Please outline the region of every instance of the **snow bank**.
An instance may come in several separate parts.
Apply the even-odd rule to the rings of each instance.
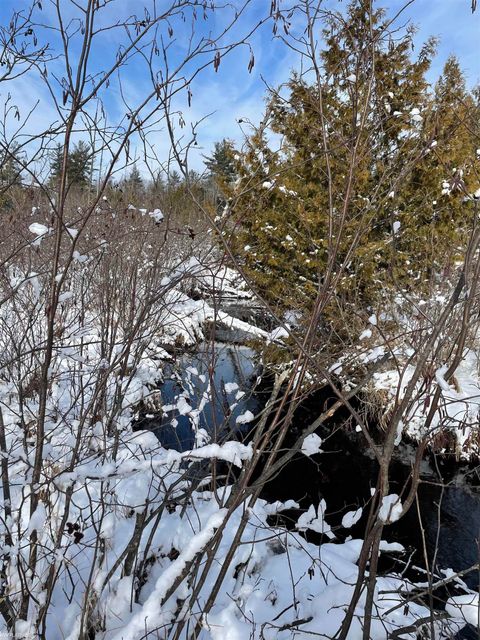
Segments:
[[[480,363],[479,352],[468,349],[455,373],[455,383],[446,380],[444,376],[448,366],[444,364],[435,370],[433,380],[425,385],[425,379],[421,377],[414,395],[414,400],[403,420],[404,430],[410,437],[419,440],[426,436],[434,436],[442,431],[451,433],[456,442],[456,455],[468,458],[471,454],[480,455],[478,432],[478,417],[480,413],[480,379],[478,374]],[[407,365],[403,370],[389,369],[373,374],[373,385],[375,389],[386,393],[386,410],[393,404],[398,393],[400,400],[414,372],[414,365]],[[435,414],[427,433],[425,424],[430,408],[430,399],[438,386],[441,391],[441,399],[439,409]]]

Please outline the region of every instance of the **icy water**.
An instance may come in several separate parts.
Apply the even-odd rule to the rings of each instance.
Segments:
[[[195,433],[203,429],[214,442],[226,437],[230,433],[238,430],[237,419],[248,411],[255,415],[261,408],[260,400],[250,393],[256,378],[255,371],[256,365],[254,352],[246,346],[218,343],[202,343],[194,354],[185,354],[176,362],[168,365],[164,372],[164,381],[161,387],[163,404],[169,407],[177,406],[169,410],[166,415],[160,416],[145,417],[137,423],[136,427],[152,429],[165,447],[181,450],[191,449],[195,443]],[[200,410],[197,425],[192,424],[191,418],[181,412],[186,408],[177,402],[180,394],[184,396],[193,410]]]
[[[422,541],[420,521],[423,527],[426,547],[430,565],[438,569],[450,568],[456,571],[462,571],[480,562],[480,495],[478,489],[452,485],[442,489],[433,478],[430,485],[426,479],[419,489],[419,509],[414,506],[398,524],[395,532],[398,540],[410,541],[416,549],[421,549]],[[477,589],[479,585],[479,571],[475,570],[462,577],[469,587]],[[461,482],[463,478],[454,478],[453,482]]]
[[[165,446],[182,450],[191,448],[195,441],[195,430],[204,429],[214,441],[224,438],[230,431],[238,433],[246,427],[237,424],[237,418],[248,410],[255,414],[263,407],[264,399],[251,392],[256,375],[255,353],[246,347],[215,343],[212,357],[212,344],[203,344],[194,355],[186,355],[168,369],[161,390],[164,403],[173,405],[179,394],[185,393],[194,409],[199,408],[210,384],[213,390],[210,401],[205,403],[194,430],[190,419],[176,408],[165,415],[145,418],[137,427],[152,429]],[[442,569],[465,570],[479,561],[480,517],[480,490],[467,485],[463,471],[452,474],[446,487],[440,486],[438,471],[426,462],[417,501],[405,517],[393,525],[385,528],[384,537],[389,541],[399,541],[406,547],[410,566],[425,567],[425,549],[429,567],[437,572]],[[265,486],[264,497],[270,500],[295,499],[304,510],[324,497],[328,508],[326,519],[341,539],[347,536],[362,537],[372,489],[376,482],[376,462],[362,452],[360,438],[354,434],[346,435],[339,429],[335,435],[326,438],[323,447],[324,453],[308,458],[299,453],[274,481]],[[403,459],[394,463],[391,476],[391,492],[400,493],[409,472],[408,451]],[[294,417],[294,432],[317,415],[320,401],[325,402],[324,393],[322,399],[315,395]],[[361,506],[365,515],[351,530],[341,528],[342,515]],[[475,571],[462,577],[469,587],[478,588],[480,575]],[[326,426],[322,436],[330,435],[341,422],[341,416],[337,422]],[[294,511],[283,516],[293,524],[298,518],[299,511]],[[227,392],[229,382],[238,385],[237,390]],[[235,401],[238,391],[246,392],[244,396]],[[388,559],[384,559],[385,569],[389,569]],[[422,581],[421,571],[416,577]]]
[[[401,542],[407,550],[410,567],[428,567],[438,573],[443,569],[465,570],[480,562],[480,496],[479,489],[467,485],[463,471],[459,471],[448,481],[440,478],[426,462],[417,500],[402,520],[384,528],[384,538],[391,542]],[[325,499],[330,515],[326,520],[333,526],[338,527],[337,532],[339,536],[351,535],[362,538],[369,506],[370,490],[375,486],[377,475],[377,464],[345,440],[339,448],[337,439],[337,448],[325,446],[324,451],[315,461],[296,460],[288,471],[288,475],[297,479],[298,486],[293,493],[302,505],[317,500],[320,494]],[[409,465],[396,460],[391,467],[391,493],[401,493],[409,474]],[[364,515],[355,527],[345,530],[340,526],[343,513],[363,506]],[[479,585],[479,571],[472,571],[462,578],[469,587],[476,589]],[[273,489],[277,493],[282,490],[276,485]]]

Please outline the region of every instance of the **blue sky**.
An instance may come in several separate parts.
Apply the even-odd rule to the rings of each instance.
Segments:
[[[198,169],[202,167],[201,155],[210,151],[215,141],[225,137],[240,141],[243,134],[238,119],[258,123],[262,116],[266,84],[277,86],[288,79],[292,69],[298,67],[300,57],[272,36],[271,24],[267,23],[252,35],[250,43],[255,55],[255,66],[250,74],[247,69],[251,49],[245,45],[234,50],[224,59],[217,74],[210,67],[198,75],[192,85],[192,104],[188,107],[186,92],[180,92],[174,107],[181,109],[186,125],[178,134],[188,137],[191,123],[207,117],[198,128],[198,148],[191,157],[191,166]],[[411,21],[419,28],[415,40],[418,47],[432,34],[440,39],[437,58],[434,62],[430,76],[432,82],[437,77],[448,55],[452,53],[458,56],[472,86],[480,80],[480,9],[471,15],[470,0],[417,0],[409,5],[402,14],[401,22]],[[118,123],[125,115],[127,108],[125,101],[132,105],[142,98],[152,87],[144,62],[139,57],[125,68],[121,93],[114,80],[105,102],[109,123]],[[47,128],[50,121],[56,117],[45,87],[38,76],[25,76],[19,80],[0,88],[0,103],[10,92],[25,114],[39,98],[40,102],[28,126],[28,130]],[[118,43],[125,37],[123,27],[119,26],[115,31],[103,33],[96,46],[92,60],[95,70],[102,71],[114,57]],[[230,39],[242,39],[268,12],[271,0],[250,0],[250,4],[230,34]],[[171,65],[181,59],[187,49],[189,32],[183,22],[177,18],[172,23],[174,34],[169,55]],[[117,19],[121,21],[147,3],[152,11],[153,0],[115,0],[109,13],[105,11],[105,20]],[[199,19],[199,35],[218,32],[228,21],[231,14],[218,12],[205,22]],[[7,26],[12,12],[26,7],[30,4],[25,0],[3,0],[0,5],[0,22]],[[159,156],[164,160],[168,155],[169,143],[164,128],[160,124],[153,138],[153,143]],[[43,10],[38,15],[46,25],[55,24],[56,19],[53,5],[50,0],[43,0]],[[386,7],[389,15],[395,14],[406,3],[399,0],[385,0],[374,5]],[[39,29],[39,37],[48,39],[55,51],[61,44],[53,31]],[[68,19],[74,16],[74,7],[69,0],[60,0],[60,5]],[[347,3],[334,0],[325,0],[324,6],[340,10]],[[185,69],[186,74],[191,72],[197,62],[206,62],[210,58],[203,56]],[[157,68],[162,68],[162,59],[156,59]],[[162,0],[157,5],[164,8],[168,3]],[[292,4],[294,0],[283,0],[283,5]],[[244,0],[233,0],[238,8]]]

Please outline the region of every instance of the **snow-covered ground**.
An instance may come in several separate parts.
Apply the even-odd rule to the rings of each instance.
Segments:
[[[480,344],[477,324],[470,326],[458,365],[448,381],[445,377],[456,354],[457,335],[461,328],[461,316],[453,316],[428,352],[402,418],[397,435],[398,445],[403,434],[418,442],[425,440],[439,453],[453,454],[459,459],[480,459]],[[353,347],[347,349],[330,368],[330,372],[340,377],[347,386],[354,384],[360,372],[372,372],[371,380],[365,386],[366,394],[374,407],[376,417],[383,428],[387,425],[389,417],[402,401],[418,366],[425,354],[424,347],[447,300],[447,295],[434,294],[430,300],[417,300],[413,303],[400,298],[393,302],[389,311],[371,315]],[[432,400],[438,389],[440,393],[437,409],[431,414]]]
[[[211,305],[202,299],[194,300],[185,293],[178,289],[171,289],[166,296],[166,303],[162,318],[163,333],[161,339],[165,345],[172,344],[180,344],[184,346],[194,346],[205,339],[205,329],[212,324],[218,325],[232,331],[238,331],[252,338],[268,339],[270,334],[266,331],[251,324],[233,317],[224,311]]]
[[[199,280],[193,288],[219,289],[245,297],[251,294],[238,285],[238,277],[231,271],[216,272],[195,261],[179,264],[160,286],[166,288],[153,314],[155,331],[148,320],[127,346],[125,329],[118,329],[106,353],[103,321],[90,310],[78,313],[79,291],[72,282],[61,320],[63,332],[58,336],[48,374],[49,387],[46,400],[41,471],[36,509],[32,509],[32,476],[37,448],[36,437],[41,408],[35,384],[36,368],[35,349],[16,363],[16,347],[21,344],[24,353],[45,339],[45,304],[36,275],[21,279],[12,299],[1,307],[2,373],[0,380],[0,402],[5,440],[2,460],[7,461],[10,496],[3,495],[1,523],[4,543],[5,596],[18,613],[26,589],[30,594],[29,610],[23,618],[16,612],[14,631],[0,621],[0,631],[7,638],[37,638],[36,627],[50,640],[93,638],[97,640],[137,640],[148,637],[190,638],[197,624],[201,640],[283,639],[320,637],[333,638],[343,619],[355,585],[361,540],[338,541],[328,522],[328,506],[324,500],[299,514],[295,531],[270,526],[267,516],[293,505],[268,504],[260,499],[251,505],[247,493],[237,506],[229,510],[231,485],[212,487],[207,475],[194,490],[191,471],[199,461],[222,460],[240,469],[254,454],[252,447],[233,441],[214,443],[207,432],[197,433],[195,449],[182,452],[164,449],[152,432],[132,432],[132,421],[140,405],[162,408],[157,385],[163,374],[164,345],[175,344],[192,345],[203,338],[206,323],[219,322],[268,341],[286,338],[284,328],[269,333],[231,317],[201,299],[195,301],[186,291],[184,275]],[[377,579],[371,638],[386,640],[391,632],[428,618],[428,609],[405,599],[414,586],[401,575],[386,575]],[[467,395],[473,395],[473,358],[464,360],[465,374],[458,376],[460,391],[454,391],[438,373],[433,384],[440,384],[459,412]],[[442,638],[464,624],[460,620],[463,610],[471,619],[473,593],[449,603],[452,619],[435,623]],[[348,638],[361,638],[365,594],[358,604]],[[324,534],[331,541],[320,546],[307,543],[300,533],[309,529]],[[192,430],[199,426],[184,393],[178,392],[177,412],[191,415]],[[395,389],[399,382],[386,369],[374,379],[381,389]],[[212,607],[205,614],[208,598],[223,567],[226,573]],[[310,437],[303,449],[305,455],[321,453],[319,439]],[[230,411],[238,395],[233,379],[225,384]],[[345,508],[343,527],[350,528],[362,514]],[[385,521],[393,521],[399,500],[385,503]],[[374,344],[367,359],[373,361],[380,351]],[[247,423],[254,417],[246,412],[236,422]],[[406,631],[402,637],[415,639],[415,631]],[[400,550],[400,545],[384,545],[385,550]],[[239,539],[234,540],[240,526],[245,527]],[[30,322],[32,310],[38,315]]]
[[[456,371],[454,381],[447,382],[443,376],[448,366],[441,364],[427,381],[423,378],[418,384],[418,391],[414,400],[405,415],[403,422],[404,433],[418,441],[426,437],[433,441],[443,432],[450,434],[454,442],[453,453],[459,458],[480,457],[480,379],[478,373],[480,363],[478,351],[471,349],[467,349]],[[374,374],[373,379],[374,390],[385,392],[385,411],[390,410],[397,395],[400,399],[412,376],[414,369],[413,365],[408,365],[402,370],[390,369]],[[429,400],[437,387],[441,389],[441,400],[439,408],[427,429],[425,425],[430,406]],[[446,447],[440,447],[439,453],[446,452]]]

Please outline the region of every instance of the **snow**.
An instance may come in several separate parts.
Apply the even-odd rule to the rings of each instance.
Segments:
[[[46,236],[50,233],[51,229],[44,225],[39,223],[31,223],[28,228],[31,233],[38,237],[32,242],[33,246],[40,246],[41,242],[44,238]]]
[[[192,412],[192,407],[190,403],[187,398],[183,396],[179,396],[176,406],[176,408],[178,411],[180,415],[187,415]]]
[[[288,338],[289,336],[289,332],[283,327],[278,327],[273,330],[266,336],[266,340],[267,344],[269,344],[273,342],[279,341],[281,342],[283,338]]]
[[[434,370],[433,382],[441,389],[442,394],[438,409],[433,416],[429,429],[429,434],[435,434],[442,430],[450,432],[456,441],[456,456],[468,458],[471,453],[480,454],[475,436],[478,428],[478,415],[480,411],[480,397],[479,356],[476,350],[467,349],[459,366],[455,372],[453,384],[444,378],[449,365],[444,364]],[[412,439],[419,440],[425,436],[424,424],[429,410],[429,397],[434,391],[425,385],[421,377],[412,403],[403,419],[403,429]],[[373,388],[387,393],[386,412],[393,403],[398,394],[401,398],[415,370],[413,365],[405,363],[400,375],[399,369],[386,369],[373,375]],[[397,355],[401,360],[408,358],[408,352],[400,350]]]
[[[254,326],[246,322],[237,319],[222,311],[218,311],[217,316],[218,320],[221,324],[230,329],[237,329],[245,332],[257,337],[266,339],[269,334],[264,330]]]
[[[296,502],[292,500],[287,500],[286,502],[276,501],[270,504],[265,504],[264,510],[267,515],[273,515],[289,509],[299,509],[300,505]]]
[[[39,504],[34,512],[30,518],[27,530],[29,534],[35,531],[41,531],[45,525],[47,521],[47,513],[45,508],[43,504]]]
[[[33,627],[33,621],[28,621],[17,619],[15,622],[15,637],[24,638],[34,638],[36,634]]]
[[[291,624],[302,617],[309,620],[298,630],[298,639],[320,634],[335,636],[353,592],[361,540],[321,544],[321,548],[305,541],[300,533],[308,530],[323,534],[328,540],[335,537],[328,520],[328,505],[324,499],[299,514],[295,532],[267,525],[267,516],[300,506],[292,500],[269,503],[259,499],[252,508],[245,501],[229,515],[225,505],[232,487],[220,487],[215,494],[207,490],[189,490],[188,478],[189,465],[215,458],[240,467],[254,455],[253,447],[236,441],[205,444],[183,452],[163,449],[153,433],[144,431],[131,432],[131,406],[150,392],[147,385],[157,380],[159,363],[145,356],[131,379],[117,420],[121,428],[117,458],[110,456],[111,443],[100,419],[85,435],[85,456],[72,473],[68,466],[78,424],[78,406],[74,402],[67,428],[63,415],[72,402],[66,378],[62,383],[60,372],[77,353],[74,345],[88,341],[88,358],[74,367],[85,367],[84,393],[94,392],[86,383],[93,365],[112,376],[105,402],[112,403],[119,380],[110,371],[110,363],[97,352],[94,326],[78,327],[69,354],[63,355],[49,401],[50,449],[46,449],[46,472],[54,460],[52,491],[58,489],[58,501],[53,514],[41,503],[31,518],[25,513],[23,533],[36,529],[41,535],[42,553],[58,562],[58,588],[54,592],[45,636],[50,640],[77,639],[82,617],[83,588],[92,572],[90,591],[97,597],[96,610],[103,620],[102,640],[139,640],[147,634],[155,636],[159,627],[175,625],[182,615],[190,628],[196,624],[244,516],[248,522],[212,610],[202,620],[201,640],[239,638],[291,640]],[[429,614],[426,608],[414,603],[384,615],[410,586],[405,579],[393,576],[379,576],[375,596],[375,624],[371,634],[374,640],[384,640],[387,632]],[[122,575],[122,563],[113,574],[107,587],[102,589],[104,577],[124,551],[134,531],[137,516],[160,509],[167,499],[173,507],[163,510],[157,524],[149,523],[140,541],[138,558],[142,558],[151,535],[148,569],[138,602],[132,601],[135,577]],[[69,522],[81,524],[84,539],[77,545],[66,531],[59,552],[49,548],[48,529],[62,511],[61,503],[67,486],[74,492]],[[192,610],[188,605],[196,582],[189,577],[188,568],[207,548],[215,560]],[[9,387],[0,386],[9,441],[16,436],[17,408]],[[361,636],[361,619],[366,600],[361,599],[356,609],[352,637]],[[96,563],[95,541],[100,530],[104,541],[104,565]],[[315,433],[304,440],[308,453],[317,452],[321,441]],[[21,461],[11,466],[12,477],[17,483],[28,468]],[[173,406],[192,413],[186,396],[180,394]],[[359,511],[345,513],[343,524],[353,526]],[[17,621],[17,632],[28,632],[29,622]],[[236,383],[225,382],[226,393],[236,393]],[[240,423],[254,418],[251,412],[243,412]],[[197,377],[198,368],[190,366],[187,375]],[[37,600],[42,601],[40,585],[35,584]],[[217,546],[211,544],[224,526]]]
[[[164,215],[160,209],[157,208],[152,211],[151,211],[147,214],[157,223],[159,223],[163,221],[164,217]]]
[[[367,352],[360,355],[359,358],[360,361],[366,364],[371,362],[375,362],[382,358],[385,354],[385,348],[382,346],[378,346],[373,348]]]
[[[167,592],[185,569],[188,562],[193,560],[196,555],[203,550],[215,534],[216,529],[221,526],[227,513],[227,509],[220,509],[210,517],[204,528],[191,538],[189,542],[176,560],[174,560],[158,578],[152,593],[143,605],[141,611],[134,615],[126,626],[118,634],[114,635],[112,640],[122,640],[128,638],[134,639],[144,632],[146,623],[150,629],[158,627],[164,623],[165,617],[160,606]]]
[[[42,224],[38,223],[33,223],[28,226],[30,232],[38,236],[44,235],[48,233],[50,229],[46,226]]]
[[[324,535],[331,539],[335,538],[330,526],[325,520],[326,505],[325,500],[322,499],[316,509],[314,505],[310,506],[308,510],[299,517],[296,526],[299,531],[304,531],[308,529]]]
[[[78,252],[79,251],[74,251],[72,255],[73,259],[77,262],[81,264],[86,262],[90,259],[89,258],[87,255],[83,255]]]
[[[65,291],[60,294],[58,300],[59,298],[59,302],[65,302],[73,298],[74,295],[72,291]]]
[[[363,340],[371,338],[372,334],[372,333],[371,329],[366,329],[360,334],[359,339],[359,340]]]
[[[335,363],[329,367],[329,372],[338,375],[342,372],[343,368],[343,365],[340,363],[342,362],[337,362]]]
[[[251,411],[247,410],[236,418],[236,423],[240,425],[247,424],[253,421],[255,417],[253,413]]]
[[[348,512],[343,516],[342,521],[342,527],[346,528],[350,528],[359,521],[361,517],[363,512],[362,508],[356,509],[358,510]]]
[[[251,294],[243,290],[237,290],[230,284],[231,280],[224,281],[221,274],[217,277],[214,271],[211,275],[203,270],[201,266],[193,264],[189,265],[182,264],[177,273],[162,279],[160,285],[168,288],[165,297],[165,304],[162,313],[163,336],[161,341],[165,344],[176,344],[179,340],[187,346],[192,346],[205,339],[205,325],[215,322],[229,330],[234,330],[242,332],[250,336],[265,339],[269,333],[249,323],[237,319],[223,311],[217,310],[202,299],[195,300],[179,289],[175,284],[179,280],[183,280],[185,272],[191,272],[195,279],[208,289],[213,286],[216,279],[217,292],[220,286],[227,296],[234,292],[240,298],[248,298]]]
[[[46,593],[43,587],[50,567],[55,566],[58,578],[46,623],[48,640],[78,640],[87,585],[96,617],[102,623],[101,640],[133,640],[165,633],[184,619],[189,630],[201,625],[200,640],[265,639],[291,640],[294,621],[304,620],[294,635],[300,639],[320,636],[335,637],[353,592],[362,540],[313,545],[302,535],[309,530],[334,540],[327,500],[305,507],[292,500],[268,502],[243,500],[238,507],[229,509],[232,485],[213,484],[211,476],[198,477],[198,468],[208,469],[210,460],[221,460],[240,469],[255,455],[253,445],[231,440],[215,442],[199,421],[200,408],[190,401],[190,384],[201,377],[207,389],[200,405],[211,397],[210,378],[189,365],[173,400],[165,406],[159,386],[168,357],[163,345],[193,346],[207,335],[211,322],[223,323],[261,340],[280,341],[289,334],[282,326],[268,333],[218,310],[204,299],[210,290],[253,299],[232,269],[202,260],[177,257],[155,283],[162,302],[155,310],[159,332],[142,334],[126,353],[122,331],[111,343],[112,353],[102,350],[98,315],[89,310],[78,320],[73,311],[81,295],[71,272],[60,297],[67,333],[56,342],[47,402],[42,480],[50,493],[49,500],[42,498],[31,517],[28,479],[31,472],[31,453],[18,426],[20,402],[15,383],[4,375],[0,380],[0,398],[5,426],[14,513],[10,593],[22,593],[16,567],[28,562],[29,534],[37,530],[40,550],[38,572],[30,581],[34,599],[29,619],[34,620]],[[477,349],[467,350],[453,382],[445,379],[448,363],[438,362],[431,371],[431,387],[441,389],[444,403],[434,428],[448,417],[463,447],[477,424],[480,399]],[[428,616],[428,609],[413,601],[404,607],[402,597],[414,587],[404,576],[388,575],[377,578],[372,639],[383,640],[396,629]],[[131,430],[140,405],[157,414],[147,403],[154,397],[174,428],[178,415],[187,417],[195,437],[193,447],[182,452],[164,448],[152,432]],[[8,281],[15,290],[15,308],[26,314],[32,298],[40,321],[29,341],[41,345],[45,300],[42,274],[20,269],[8,270]],[[387,411],[411,378],[413,367],[406,344],[392,344],[395,366],[390,361],[373,377],[372,388],[385,394]],[[136,568],[144,555],[148,561],[138,599],[134,597],[138,576],[124,574],[124,555],[138,520],[148,518],[137,549]],[[475,621],[479,596],[452,597],[447,604],[449,614]],[[421,437],[426,393],[419,384],[422,393],[399,428]],[[394,522],[403,509],[398,494],[384,497],[378,517],[384,522]],[[383,344],[362,344],[356,362],[374,363],[387,352]],[[268,517],[286,510],[298,510],[293,531],[269,525]],[[84,537],[78,542],[66,527],[56,544],[56,535],[65,509],[67,487],[72,494],[67,521]],[[228,411],[245,393],[235,381],[223,381]],[[202,617],[207,598],[223,566],[226,578],[211,610]],[[300,451],[307,457],[321,452],[322,439],[315,433],[305,437]],[[1,318],[13,335],[22,329],[7,303],[1,307]],[[365,596],[357,604],[350,638],[361,637]],[[362,507],[344,512],[341,523],[346,530],[360,521]],[[88,256],[73,254],[72,274],[80,276],[89,263]],[[24,398],[25,416],[38,416],[38,395]],[[247,523],[229,566],[225,563],[241,523]],[[97,380],[106,379],[101,411],[96,411]],[[193,591],[210,556],[213,565],[198,593]],[[31,622],[17,620],[15,630],[18,636],[31,634]],[[242,409],[235,423],[240,426],[255,420],[252,411]],[[368,327],[359,335],[360,342],[379,334]],[[335,356],[331,369],[340,375],[344,360]],[[71,469],[72,450],[79,443],[79,462]],[[381,550],[401,550],[400,544],[381,542]],[[42,225],[30,232],[41,237],[50,231]],[[184,292],[192,287],[203,294],[198,300]],[[126,360],[130,373],[124,377],[118,363]],[[379,320],[389,319],[387,310],[378,308]],[[2,352],[12,349],[7,340],[0,344]],[[102,552],[98,554],[98,534],[102,536]],[[377,315],[371,315],[369,325],[377,325]],[[401,607],[386,614],[397,602]],[[200,573],[189,572],[191,563]],[[292,312],[287,321],[297,322]],[[188,605],[195,594],[195,607]]]
[[[206,445],[192,450],[183,452],[179,457],[183,459],[218,459],[230,462],[236,466],[241,467],[243,461],[252,459],[253,451],[251,445],[243,445],[242,443],[234,441],[230,441],[221,445],[215,444]]]
[[[321,452],[321,448],[322,440],[317,434],[313,433],[304,438],[301,450],[302,453],[307,456],[310,456]]]
[[[422,122],[423,119],[421,115],[420,114],[420,110],[417,108],[415,108],[410,111],[410,115],[413,122],[419,123]]]
[[[450,392],[451,392],[451,388],[447,381],[445,380],[444,376],[448,369],[448,365],[444,365],[435,371],[435,378],[437,383],[443,391]]]
[[[398,520],[402,513],[402,504],[400,499],[397,494],[391,494],[383,497],[381,506],[379,512],[379,519],[385,523],[392,523]]]
[[[480,613],[479,598],[478,594],[469,594],[455,596],[448,599],[445,608],[446,612],[452,616],[472,625],[476,628],[478,628],[480,621]]]
[[[279,185],[278,187],[279,191],[280,191],[286,195],[293,196],[291,197],[295,197],[298,195],[295,191],[288,189],[283,185]]]

